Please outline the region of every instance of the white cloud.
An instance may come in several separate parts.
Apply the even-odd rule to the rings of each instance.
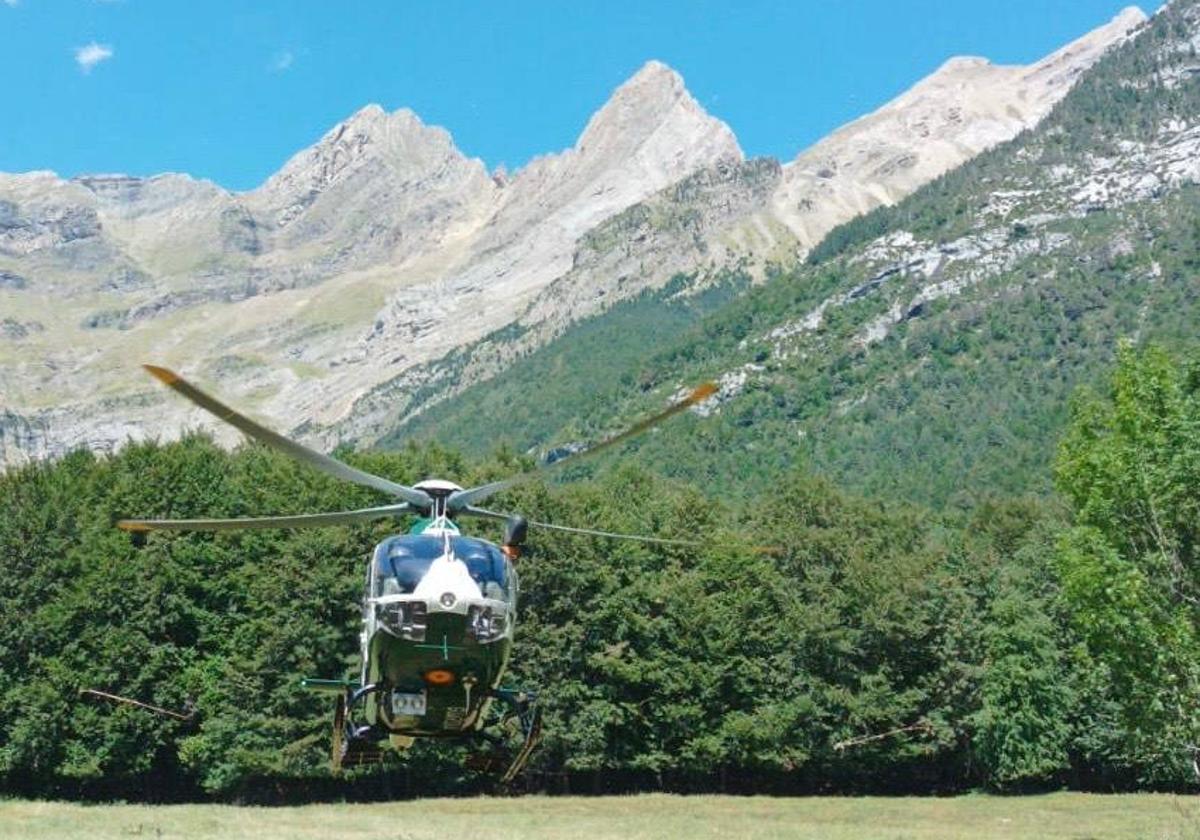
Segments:
[[[270,64],[270,69],[274,72],[284,72],[291,68],[295,60],[295,54],[290,50],[283,50],[275,55]]]
[[[10,7],[17,7],[19,0],[3,0],[4,4]]]
[[[75,60],[84,74],[88,74],[96,65],[111,58],[115,54],[111,45],[101,44],[94,41],[85,46],[77,48],[75,52]]]

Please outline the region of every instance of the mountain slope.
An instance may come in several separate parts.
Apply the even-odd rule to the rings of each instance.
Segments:
[[[703,111],[671,68],[650,61],[595,114],[572,149],[536,160],[510,177],[463,156],[443,129],[424,125],[412,112],[364,108],[295,157],[258,189],[239,195],[185,176],[92,176],[66,181],[46,172],[0,177],[0,273],[0,321],[0,465],[58,453],[80,445],[102,450],[148,436],[174,437],[185,426],[212,423],[142,379],[134,364],[149,360],[177,367],[286,430],[299,431],[326,445],[379,437],[424,405],[408,396],[423,387],[434,399],[486,378],[569,329],[571,324],[686,273],[700,287],[734,271],[762,280],[771,266],[792,264],[821,232],[864,204],[815,194],[819,223],[796,224],[779,200],[809,164],[744,159],[730,128]],[[973,142],[948,142],[937,165],[951,165],[1033,123],[1105,46],[1120,41],[1140,16],[1132,11],[1033,68],[994,68],[1016,81],[1005,121],[967,112],[958,122]],[[942,71],[881,111],[879,119],[906,120],[952,108],[962,92]],[[934,173],[924,166],[865,169],[876,201],[892,201]],[[873,141],[856,123],[817,150],[842,160],[875,153]],[[916,154],[929,140],[910,133],[890,141],[886,155]]]
[[[390,430],[474,383],[484,381],[570,329],[572,322],[593,316],[630,294],[661,287],[678,274],[687,274],[700,284],[734,270],[761,279],[774,267],[791,265],[834,226],[867,209],[895,202],[942,172],[1037,123],[1107,48],[1122,41],[1147,19],[1141,11],[1130,6],[1106,24],[1031,66],[994,66],[981,59],[952,59],[940,70],[885,106],[841,129],[784,166],[770,159],[723,163],[696,173],[606,220],[577,242],[571,269],[545,288],[509,326],[439,358],[413,367],[368,391],[336,426],[323,432],[327,445],[348,438],[361,442],[396,437]]]
[[[740,488],[767,486],[788,467],[804,461],[857,490],[934,502],[968,503],[980,494],[1048,490],[1050,459],[1072,390],[1106,368],[1120,339],[1192,342],[1200,315],[1200,66],[1200,4],[1175,2],[1130,41],[1103,58],[1037,129],[982,155],[893,207],[878,210],[841,228],[798,270],[787,272],[711,314],[687,335],[670,340],[648,361],[605,369],[593,375],[607,386],[574,411],[563,406],[565,390],[543,381],[537,395],[568,418],[551,434],[526,435],[500,415],[491,422],[496,437],[520,449],[579,444],[667,401],[688,383],[716,377],[722,392],[694,416],[640,442],[637,457],[669,474]],[[398,435],[458,430],[462,413],[488,393],[486,384],[400,429]],[[544,352],[567,353],[574,338],[568,331]],[[539,364],[537,354],[505,374],[516,379],[520,366]],[[472,443],[462,434],[449,442]]]
[[[537,160],[509,181],[460,155],[445,130],[426,126],[408,110],[389,115],[372,105],[340,124],[256,190],[240,195],[177,174],[146,179],[104,175],[65,181],[49,173],[0,177],[0,270],[20,279],[0,288],[0,308],[8,323],[0,349],[0,462],[19,462],[81,445],[102,449],[151,434],[173,434],[199,417],[140,380],[133,362],[152,359],[182,367],[290,429],[315,419],[333,419],[382,374],[437,355],[505,324],[534,291],[570,267],[572,243],[596,223],[690,172],[742,156],[730,129],[701,111],[673,70],[652,62],[623,86],[592,119],[575,149]]]
[[[936,72],[878,110],[847,125],[805,151],[784,168],[784,178],[773,200],[773,209],[806,247],[812,247],[835,225],[882,204],[892,204],[971,157],[1037,123],[1104,51],[1147,20],[1143,11],[1129,6],[1107,23],[1030,66],[997,66],[978,56],[949,59]]]

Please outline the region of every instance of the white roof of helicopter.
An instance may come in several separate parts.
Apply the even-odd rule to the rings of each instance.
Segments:
[[[461,491],[463,488],[455,483],[441,479],[427,479],[413,485],[415,489],[432,491],[437,492],[454,492]]]

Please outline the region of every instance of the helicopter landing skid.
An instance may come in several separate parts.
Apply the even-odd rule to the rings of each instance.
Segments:
[[[508,784],[523,770],[541,738],[542,726],[542,714],[537,702],[537,695],[530,692],[519,692],[507,689],[496,689],[492,695],[507,707],[498,724],[501,729],[515,721],[523,738],[521,745],[511,757],[503,747],[500,736],[482,732],[476,734],[493,745],[493,750],[473,754],[467,758],[467,768],[485,772],[502,772],[499,780],[501,784]]]
[[[377,732],[373,727],[355,725],[349,710],[364,697],[375,690],[376,686],[369,686],[364,689],[348,690],[338,696],[335,707],[332,736],[331,765],[334,774],[338,774],[343,768],[380,763],[385,759],[384,749],[379,746]]]

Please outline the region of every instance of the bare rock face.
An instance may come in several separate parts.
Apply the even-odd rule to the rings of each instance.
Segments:
[[[779,182],[781,167],[775,159],[761,158],[747,161],[724,160],[696,172],[599,223],[576,241],[569,268],[537,293],[502,332],[510,334],[504,341],[491,337],[426,362],[407,366],[397,375],[376,385],[356,401],[351,412],[339,421],[327,442],[348,438],[367,442],[387,434],[415,411],[422,410],[500,372],[508,362],[557,337],[575,321],[596,314],[612,304],[649,288],[661,287],[678,273],[695,273],[701,285],[730,267],[742,267],[770,253],[763,245],[772,235],[758,230],[762,210]],[[411,396],[419,391],[424,395],[420,406],[414,405]]]
[[[0,370],[7,434],[0,462],[15,463],[82,444],[102,449],[151,434],[174,436],[184,425],[210,422],[141,379],[135,363],[153,360],[174,365],[199,378],[220,380],[223,392],[261,412],[281,428],[332,422],[346,413],[359,395],[408,366],[427,360],[513,320],[540,290],[570,269],[577,240],[604,220],[701,168],[743,158],[730,129],[702,111],[674,71],[654,61],[629,80],[592,119],[574,148],[535,161],[509,179],[489,176],[481,162],[464,157],[441,128],[425,126],[413,113],[369,106],[335,127],[254,191],[238,195],[180,174],[143,178],[104,174],[66,181],[48,173],[0,177],[0,306],[7,317],[5,350],[22,360]]]
[[[687,176],[591,226],[582,237],[572,230],[573,251],[570,262],[556,261],[532,285],[539,294],[510,318],[518,338],[506,342],[484,341],[447,365],[439,352],[431,361],[405,364],[402,372],[365,393],[338,423],[336,435],[369,441],[391,430],[410,414],[408,393],[435,391],[439,396],[424,403],[422,409],[502,370],[506,362],[555,337],[569,325],[645,288],[662,286],[679,271],[712,278],[731,266],[758,275],[767,263],[784,264],[799,259],[833,227],[881,204],[892,204],[954,166],[1036,124],[1108,47],[1123,40],[1147,18],[1131,7],[1106,24],[1029,67],[998,67],[980,58],[955,58],[886,106],[840,129],[781,168],[775,161],[745,161],[720,131],[702,132],[719,162]],[[643,132],[610,130],[635,108],[646,110],[634,123],[641,126],[667,108],[682,110],[679,124],[696,123],[700,111],[672,71],[653,62],[629,82],[591,122],[575,150],[530,165],[513,183],[542,179],[601,144],[614,150],[605,156],[636,157]],[[605,196],[605,187],[573,183],[565,196]],[[420,305],[412,300],[399,320],[412,323]],[[546,218],[555,223],[568,216],[560,202]],[[538,200],[552,205],[550,188],[536,192]],[[488,305],[502,307],[513,301],[495,300]]]
[[[481,162],[463,157],[444,129],[426,126],[408,109],[389,114],[372,104],[331,130],[313,147],[293,157],[282,170],[244,199],[250,214],[272,243],[278,260],[287,262],[292,252],[320,247],[327,262],[326,271],[402,258],[432,249],[457,226],[474,224],[490,202],[496,188]]]
[[[744,157],[730,128],[706,113],[687,91],[680,76],[664,64],[652,60],[616,91],[608,103],[591,118],[574,149],[534,161],[513,179],[505,209],[519,220],[530,204],[552,207],[567,214],[566,222],[575,230],[587,230],[614,213],[704,167],[723,161],[740,161]]]
[[[773,199],[773,213],[792,230],[804,248],[812,248],[832,227],[879,205],[894,203],[929,181],[978,154],[1036,124],[1106,49],[1121,41],[1148,19],[1139,9],[1130,6],[1108,23],[1030,66],[997,66],[980,57],[952,58],[926,79],[874,112],[847,125],[805,151],[785,167],[784,181]]]
[[[446,130],[424,125],[414,113],[368,106],[336,126],[255,190],[237,194],[179,173],[147,178],[98,174],[67,181],[44,171],[0,178],[0,467],[84,446],[103,450],[149,436],[171,438],[187,427],[219,425],[143,377],[136,364],[150,361],[175,367],[283,431],[296,430],[325,445],[347,438],[370,440],[403,416],[406,390],[431,379],[439,359],[507,325],[518,324],[527,346],[534,346],[613,301],[665,283],[678,271],[712,277],[732,265],[751,272],[798,258],[832,226],[882,202],[894,201],[936,175],[1039,120],[1086,66],[1145,16],[1129,9],[1108,25],[1030,67],[995,67],[979,59],[954,59],[906,94],[828,137],[784,167],[771,160],[746,161],[729,127],[703,111],[673,69],[651,61],[611,95],[570,149],[537,159],[509,176],[459,153]],[[500,351],[466,365],[465,379],[487,378],[504,365]],[[450,394],[466,380],[442,383]]]
[[[678,74],[658,62],[651,62],[620,88],[588,124],[575,148],[533,161],[498,192],[488,216],[452,271],[444,272],[434,291],[420,284],[394,294],[379,328],[366,337],[363,355],[372,355],[391,338],[401,338],[396,350],[416,360],[416,349],[427,358],[479,337],[516,317],[537,293],[569,270],[579,238],[604,220],[699,169],[723,162],[740,162],[743,156],[729,127],[705,113],[686,90]],[[435,328],[449,320],[454,326],[453,332]]]

